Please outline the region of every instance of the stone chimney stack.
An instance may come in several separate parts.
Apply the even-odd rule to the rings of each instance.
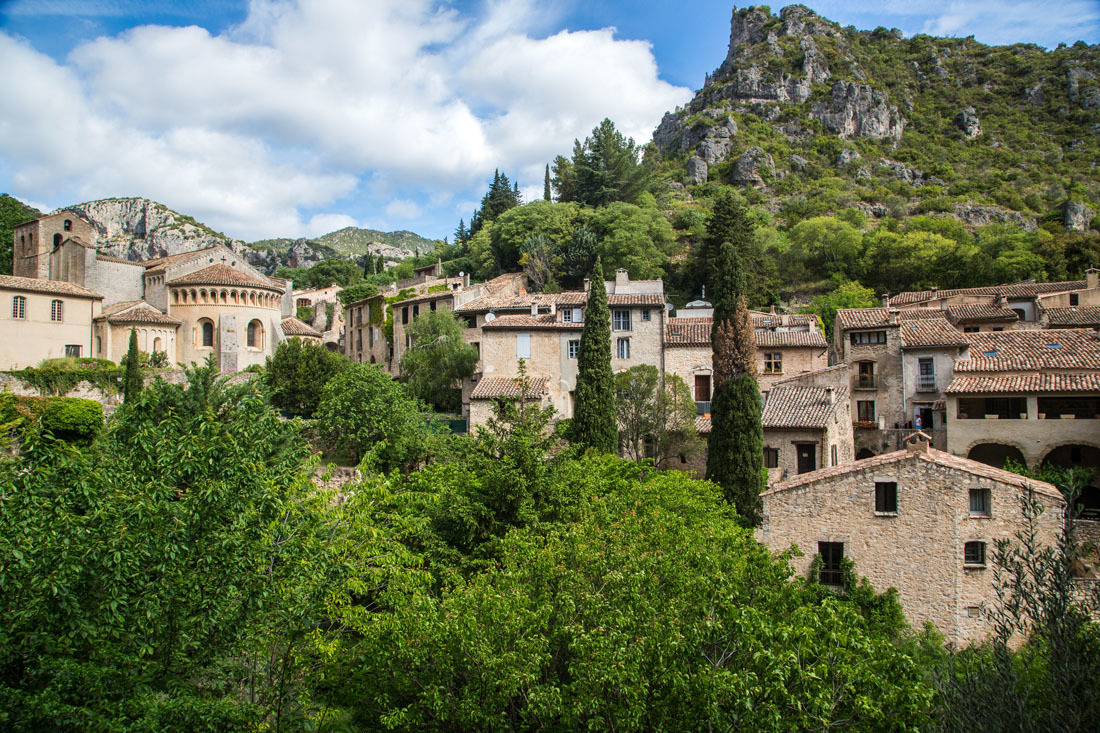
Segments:
[[[896,309],[890,309],[888,312],[888,321],[889,325],[899,325],[899,311]]]
[[[538,302],[533,300],[531,304],[530,313],[531,316],[534,317],[538,315]]]
[[[998,293],[996,297],[996,303],[997,307],[1002,308],[1007,308],[1007,299],[1004,294]]]
[[[929,436],[919,431],[914,433],[906,438],[907,445],[906,446],[908,453],[929,453]]]
[[[887,292],[882,295],[882,307],[889,309],[890,305],[890,296]]]
[[[629,275],[627,270],[623,268],[620,268],[615,271],[615,292],[622,292],[619,288],[629,285],[630,280]]]
[[[1092,267],[1086,270],[1086,287],[1091,290],[1100,288],[1100,268]]]

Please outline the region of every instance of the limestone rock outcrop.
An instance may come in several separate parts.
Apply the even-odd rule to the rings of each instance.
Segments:
[[[1092,209],[1084,203],[1069,201],[1063,206],[1063,222],[1067,231],[1087,231],[1091,228],[1091,223],[1095,215]]]
[[[954,216],[972,227],[983,227],[993,224],[1010,224],[1016,226],[1025,231],[1036,231],[1038,227],[1035,219],[1026,217],[1017,212],[993,206],[987,206],[963,204],[957,204],[954,209]]]
[[[888,104],[889,98],[887,92],[874,90],[868,85],[851,82],[838,82],[833,85],[828,102],[816,102],[811,109],[810,116],[822,123],[824,127],[844,138],[864,137],[901,139],[905,124],[896,107]]]
[[[743,153],[737,160],[731,177],[733,182],[741,185],[763,186],[767,182],[761,174],[763,170],[768,176],[768,182],[775,176],[775,168],[773,158],[759,147],[754,146]]]
[[[707,182],[709,170],[707,162],[702,158],[697,156],[693,156],[687,161],[686,172],[686,183],[691,184],[701,184]]]
[[[954,124],[961,130],[967,139],[972,139],[981,135],[982,131],[979,118],[974,107],[966,107],[957,114],[954,120]]]

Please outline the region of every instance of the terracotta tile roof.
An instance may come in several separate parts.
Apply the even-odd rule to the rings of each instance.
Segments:
[[[484,399],[515,398],[522,397],[519,378],[508,377],[482,377],[471,393],[471,399]],[[528,377],[528,400],[536,400],[547,392],[548,377]]]
[[[951,306],[945,309],[948,319],[954,323],[966,321],[1016,322],[1019,318],[1013,310],[992,304],[962,304],[964,305]]]
[[[762,424],[765,429],[774,428],[812,428],[823,429],[842,401],[849,400],[848,389],[830,390],[824,387],[806,387],[784,386],[774,388],[769,391],[762,412]]]
[[[531,329],[547,329],[582,330],[584,324],[576,322],[562,322],[559,314],[544,314],[537,316],[526,314],[508,315],[499,316],[491,322],[486,323],[482,326],[482,330]]]
[[[150,324],[174,326],[182,325],[183,320],[164,313],[150,304],[143,301],[130,301],[122,303],[117,303],[107,307],[99,316],[94,319],[97,323],[104,321],[114,324]]]
[[[294,317],[288,317],[281,320],[282,330],[286,336],[303,336],[321,338],[323,334],[302,321]]]
[[[516,294],[486,295],[471,301],[457,308],[456,312],[467,313],[480,313],[499,310],[530,310],[531,306],[535,305],[548,307],[552,304],[561,307],[583,307],[586,302],[586,294],[578,291],[571,291],[561,293],[551,294],[541,293],[520,295]]]
[[[184,275],[169,281],[169,285],[208,285],[243,286],[258,287],[283,292],[280,288],[270,281],[258,279],[239,271],[232,267],[222,264],[214,264],[195,272]]]
[[[1035,371],[1045,369],[1066,369],[1071,370],[1100,369],[1100,338],[1095,331],[1087,329],[1059,329],[1033,330],[1029,329],[965,334],[970,344],[967,358],[955,361],[954,372]]]
[[[757,347],[804,347],[825,349],[829,346],[824,335],[816,331],[809,332],[805,331],[755,331],[755,338]]]
[[[1100,373],[1080,374],[1050,373],[1032,373],[1034,374],[990,376],[956,376],[944,392],[950,394],[980,394],[1025,393],[1100,393]]]
[[[915,291],[903,292],[891,297],[890,302],[894,305],[908,305],[961,295],[985,295],[992,296],[1001,295],[1012,298],[1028,298],[1036,295],[1086,289],[1086,280],[1041,283],[1029,282],[959,289]]]
[[[816,322],[816,317],[809,314],[785,314],[754,311],[750,311],[750,316],[752,320],[754,329],[769,329],[781,326],[810,326]]]
[[[188,260],[219,248],[219,244],[214,246],[193,251],[146,260],[140,263],[150,270],[162,269],[180,262]]]
[[[926,318],[928,319],[906,320],[902,321],[899,330],[903,348],[920,348],[949,346],[954,347],[965,346],[969,343],[964,334],[942,318]]]
[[[767,496],[828,479],[853,473],[909,461],[924,461],[980,477],[1023,488],[1029,485],[1039,494],[1064,502],[1061,492],[1051,484],[1022,476],[975,461],[928,447],[927,452],[901,450],[797,475],[785,481],[780,482],[761,494]],[[968,490],[965,483],[959,483],[959,491]]]
[[[836,328],[837,332],[861,328],[881,328],[889,326],[890,311],[885,308],[841,309],[837,311],[836,320]],[[943,311],[936,309],[910,309],[896,311],[899,321],[930,319],[942,319],[946,317]]]
[[[35,278],[29,278],[6,275],[0,275],[0,288],[28,292],[35,292],[49,294],[75,296],[101,300],[104,296],[90,290],[66,281],[46,280]]]
[[[481,285],[488,293],[493,294],[517,280],[526,278],[523,273],[507,273],[491,279],[481,284]]]
[[[1100,326],[1100,307],[1072,307],[1068,308],[1048,308],[1043,311],[1051,326],[1076,326],[1081,327]]]
[[[712,318],[669,318],[665,328],[665,336],[666,344],[670,346],[711,346],[711,331],[713,322]]]
[[[623,294],[616,294],[612,293],[608,295],[608,302],[609,306],[623,306],[638,305],[661,306],[665,303],[665,297],[663,293]]]

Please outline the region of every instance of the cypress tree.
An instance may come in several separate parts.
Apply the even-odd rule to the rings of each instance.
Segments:
[[[755,376],[755,339],[746,299],[743,294],[745,280],[738,254],[740,241],[725,240],[718,248],[712,259],[711,292],[714,299],[714,321],[712,329],[713,371],[713,390],[711,410],[712,427],[708,442],[707,478],[720,485],[728,502],[734,505],[743,522],[754,527],[761,521],[763,478],[763,435],[761,419],[761,399]],[[727,231],[735,240],[746,240],[753,235],[742,207],[737,206],[736,224]]]
[[[550,167],[548,163],[545,168],[543,197],[545,201],[552,201],[551,188]]]
[[[597,258],[593,269],[578,357],[578,372],[571,438],[574,443],[606,453],[617,453],[618,439],[613,389],[614,379],[611,367],[610,316],[601,260]]]
[[[123,360],[124,370],[123,391],[124,403],[129,403],[137,398],[143,388],[143,378],[136,333],[132,327],[129,341],[128,350]]]

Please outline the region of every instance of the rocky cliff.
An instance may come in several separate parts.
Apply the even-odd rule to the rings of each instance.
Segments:
[[[774,14],[766,7],[733,8],[728,53],[689,103],[665,115],[653,134],[664,174],[677,198],[690,200],[694,186],[728,185],[750,189],[777,214],[801,217],[856,209],[877,217],[932,213],[954,216],[971,226],[986,221],[1011,223],[1031,230],[1044,221],[1078,231],[1096,226],[1090,216],[1100,198],[1100,46],[1079,43],[1047,51],[1033,45],[987,46],[969,38],[904,37],[898,30],[844,28],[801,5],[791,5]],[[1089,210],[1069,205],[1074,202],[1093,202]]]

